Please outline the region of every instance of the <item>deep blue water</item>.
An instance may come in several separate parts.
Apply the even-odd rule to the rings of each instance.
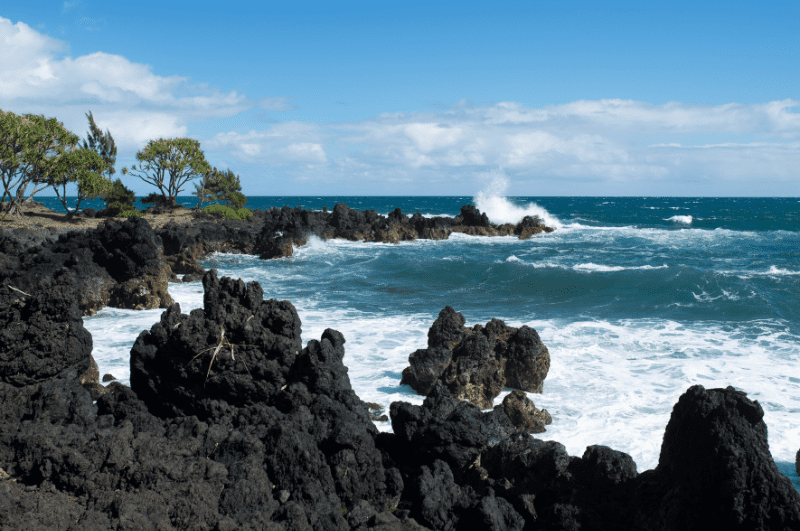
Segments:
[[[345,360],[355,390],[363,399],[389,406],[392,400],[422,401],[398,381],[410,353],[425,346],[428,327],[446,304],[463,313],[469,325],[499,317],[514,326],[533,325],[551,352],[552,365],[541,395],[532,396],[537,405],[548,409],[555,420],[542,437],[558,440],[579,456],[588,444],[604,444],[631,454],[641,471],[656,465],[663,431],[675,401],[690,385],[742,388],[764,408],[771,450],[782,471],[798,483],[792,467],[800,436],[800,198],[609,198],[583,197],[508,198],[493,196],[461,197],[250,197],[249,208],[296,206],[318,210],[341,201],[356,209],[374,209],[384,215],[399,206],[405,214],[456,215],[463,204],[475,204],[495,222],[516,222],[525,214],[537,214],[557,231],[528,240],[471,237],[455,234],[447,241],[417,241],[395,245],[313,240],[289,258],[265,262],[249,256],[213,255],[204,264],[228,275],[261,282],[267,297],[291,300],[303,321],[304,341],[319,337],[328,326],[342,331],[347,339]],[[159,315],[108,310],[86,321],[95,338],[97,362],[124,379],[129,348],[139,331],[155,322]],[[185,311],[202,304],[198,284],[173,285],[172,292]]]

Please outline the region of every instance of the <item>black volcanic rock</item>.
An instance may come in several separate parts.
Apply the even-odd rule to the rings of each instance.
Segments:
[[[461,211],[458,219],[464,226],[471,227],[490,227],[491,224],[486,213],[481,213],[474,205],[466,205],[461,207]]]
[[[29,294],[5,285],[0,286],[0,381],[17,386],[24,386],[59,376],[77,378],[91,367],[92,337],[83,326],[81,315],[74,293],[76,287],[69,283],[59,283],[51,279],[45,281],[39,290]]]
[[[79,521],[81,529],[204,529],[421,530],[419,523],[437,530],[581,529],[586,530],[796,529],[800,521],[800,497],[771,460],[761,407],[737,390],[690,388],[676,404],[666,431],[658,468],[639,474],[630,455],[602,446],[589,446],[581,457],[570,456],[559,442],[538,440],[519,430],[502,406],[488,412],[452,396],[442,381],[437,379],[421,407],[395,401],[390,408],[394,433],[377,433],[365,404],[352,391],[344,364],[344,336],[330,329],[301,349],[299,318],[290,303],[264,300],[260,286],[217,276],[213,269],[204,276],[204,307],[185,315],[173,304],[149,332],[142,333],[132,354],[131,389],[113,381],[95,403],[79,379],[91,376],[90,338],[82,327],[72,276],[61,274],[43,290],[26,295],[5,285],[0,288],[6,347],[27,336],[26,348],[0,362],[0,466],[11,478],[0,477],[0,514],[5,527],[32,529],[69,528]],[[477,342],[509,342],[515,333],[497,320],[467,330],[456,312],[448,312],[431,334],[434,346],[454,348],[478,333]],[[33,326],[56,330],[46,335],[49,343],[30,343]],[[47,359],[36,355],[36,348],[50,353]]]
[[[409,358],[410,366],[403,370],[401,384],[407,384],[420,394],[429,395],[437,381],[441,382],[453,396],[467,400],[485,409],[492,407],[493,400],[506,385],[527,391],[540,393],[550,365],[549,351],[542,343],[536,331],[526,326],[518,328],[508,327],[502,320],[494,319],[484,326],[476,325],[470,329],[464,326],[465,318],[449,306],[442,310],[430,329],[428,336],[428,348],[415,351]]]
[[[733,388],[707,390],[697,384],[686,391],[675,406],[665,432],[658,465],[640,488],[640,517],[643,526],[655,529],[724,529],[739,530],[800,529],[800,496],[789,480],[778,471],[769,451],[766,427],[761,406]]]
[[[155,414],[162,416],[196,415],[202,419],[212,416],[218,407],[242,407],[271,400],[287,382],[288,374],[302,347],[300,337],[300,321],[293,306],[285,301],[263,300],[263,291],[258,283],[245,283],[225,277],[219,280],[213,270],[203,277],[205,310],[195,310],[189,314],[182,314],[179,305],[175,304],[162,314],[161,321],[139,336],[131,352],[131,387],[144,401],[153,405]]]
[[[426,398],[422,406],[416,406],[402,402],[392,402],[390,416],[395,436],[405,443],[406,447],[414,450],[410,454],[444,460],[459,474],[464,472],[485,451],[517,431],[506,414],[499,409],[484,413],[476,406],[449,396],[444,392],[439,391]]]
[[[138,217],[127,221],[107,220],[96,229],[63,233],[55,240],[44,239],[40,245],[27,246],[25,240],[12,243],[7,233],[0,244],[8,253],[0,254],[0,279],[26,292],[44,289],[53,278],[64,286],[71,285],[74,289],[73,295],[83,314],[92,314],[106,305],[135,309],[165,307],[173,301],[166,290],[170,272],[161,255],[161,241],[146,222]]]
[[[401,384],[409,384],[420,394],[427,395],[449,364],[452,358],[452,349],[468,333],[464,326],[465,320],[462,315],[449,306],[442,310],[428,332],[428,348],[418,350],[411,354],[409,360],[412,365],[404,370]]]
[[[300,321],[291,303],[264,299],[259,284],[218,278],[213,269],[204,276],[204,309],[182,314],[178,305],[171,306],[149,332],[142,332],[131,352],[131,387],[155,415],[170,418],[194,415],[205,421],[221,423],[232,417],[245,433],[260,433],[263,460],[270,472],[270,477],[302,508],[313,528],[337,529],[342,526],[339,504],[349,507],[363,499],[377,508],[386,508],[387,495],[386,474],[374,442],[377,431],[370,420],[366,405],[353,393],[343,361],[345,339],[335,330],[326,330],[320,341],[310,341],[304,349],[300,340]]]

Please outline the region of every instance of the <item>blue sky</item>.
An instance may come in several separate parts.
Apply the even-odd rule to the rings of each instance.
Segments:
[[[240,173],[246,193],[253,195],[469,195],[479,192],[498,173],[506,175],[509,195],[800,195],[800,74],[798,56],[800,7],[788,2],[551,2],[442,2],[384,1],[360,2],[100,2],[79,0],[71,2],[0,3],[0,108],[56,116],[79,135],[86,132],[85,112],[91,109],[99,125],[110,130],[120,146],[118,168],[129,163],[150,138],[182,136],[197,138],[211,163]],[[146,184],[128,176],[125,183],[141,194],[149,191]]]

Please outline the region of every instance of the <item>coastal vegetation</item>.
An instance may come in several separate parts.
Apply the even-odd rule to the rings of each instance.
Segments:
[[[56,119],[33,114],[18,115],[12,112],[0,110],[0,182],[2,186],[2,212],[17,217],[22,216],[24,203],[33,199],[35,194],[51,186],[68,213],[65,191],[70,183],[77,185],[79,204],[83,199],[101,196],[109,189],[110,182],[102,174],[108,171],[108,162],[95,150],[80,145],[78,136],[68,130]]]
[[[83,142],[56,119],[33,114],[18,115],[12,112],[0,110],[0,182],[2,189],[0,200],[0,215],[21,219],[25,205],[31,206],[35,194],[47,188],[52,188],[69,218],[80,212],[80,204],[87,199],[103,198],[107,206],[98,214],[104,217],[144,216],[135,206],[136,196],[119,178],[112,182],[116,169],[117,146],[109,130],[103,132],[97,124],[91,111],[86,113],[89,129]],[[200,184],[195,186],[200,210],[205,202],[213,202],[204,211],[230,219],[248,220],[253,213],[244,207],[248,200],[242,192],[240,177],[229,169],[222,171],[212,167],[207,161],[198,141],[187,138],[158,138],[149,142],[136,156],[139,163],[122,169],[123,175],[132,175],[156,187],[157,191],[142,198],[142,203],[168,209],[178,208],[177,197],[190,181],[202,178]],[[77,197],[72,206],[68,205],[68,193],[76,193]]]
[[[177,196],[183,190],[187,183],[212,171],[211,167],[207,161],[198,141],[187,138],[161,139],[150,140],[146,146],[136,154],[139,165],[132,165],[130,169],[124,167],[121,173],[134,175],[147,183],[155,186],[163,197],[164,204],[177,205]]]

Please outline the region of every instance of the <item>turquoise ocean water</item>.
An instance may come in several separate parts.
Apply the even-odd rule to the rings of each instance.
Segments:
[[[445,304],[463,313],[469,325],[499,318],[514,326],[526,324],[535,328],[550,351],[552,364],[541,395],[530,395],[538,407],[548,408],[555,421],[540,438],[560,440],[571,454],[581,455],[588,444],[604,444],[631,454],[640,471],[656,466],[664,430],[675,402],[688,386],[737,387],[764,408],[772,454],[782,472],[800,485],[793,466],[800,439],[800,198],[670,198],[570,197],[514,198],[487,194],[470,197],[250,197],[249,208],[296,206],[317,210],[341,201],[356,209],[374,209],[384,215],[399,206],[405,214],[457,215],[462,204],[474,204],[496,222],[517,222],[524,214],[537,214],[557,231],[528,240],[470,237],[456,234],[446,241],[419,241],[394,245],[313,239],[290,258],[267,261],[248,256],[212,255],[202,264],[228,275],[261,282],[267,297],[291,300],[302,317],[304,342],[320,336],[325,327],[339,329],[347,339],[345,361],[355,391],[365,400],[388,406],[394,399],[419,403],[423,400],[398,381],[411,351],[425,347],[427,330]],[[94,337],[96,358],[103,372],[110,372],[125,382],[128,376],[128,352],[137,334],[157,321],[161,311],[137,312],[107,309],[84,321]],[[171,292],[185,312],[203,304],[200,283],[171,285]],[[378,423],[381,430],[391,429],[388,423]]]

